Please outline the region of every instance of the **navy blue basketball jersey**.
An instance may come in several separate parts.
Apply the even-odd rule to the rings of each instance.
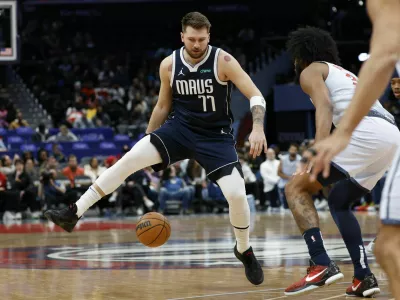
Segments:
[[[171,84],[173,96],[173,113],[174,119],[178,119],[179,121],[193,130],[201,131],[208,130],[217,130],[220,132],[229,133],[233,118],[230,108],[230,104],[232,87],[232,82],[223,82],[218,77],[218,54],[220,49],[209,45],[206,55],[203,60],[193,66],[184,60],[184,47],[173,52],[173,64],[171,80]]]

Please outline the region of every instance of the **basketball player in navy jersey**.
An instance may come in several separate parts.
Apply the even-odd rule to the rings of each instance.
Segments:
[[[331,172],[330,163],[335,156],[346,148],[350,142],[352,134],[369,112],[378,97],[383,94],[397,63],[397,67],[400,71],[400,0],[367,0],[367,8],[373,27],[370,49],[370,57],[362,66],[356,91],[352,100],[343,117],[340,127],[329,137],[317,143],[311,151],[315,156],[311,164],[312,168],[312,181],[316,178],[319,173],[323,172],[323,177],[328,177]],[[375,254],[378,262],[389,277],[392,293],[395,299],[400,299],[400,177],[400,149],[387,176],[380,206],[380,213],[382,225],[375,244]]]
[[[366,117],[352,136],[350,145],[333,159],[331,176],[325,178],[319,176],[315,182],[310,182],[310,174],[305,170],[293,176],[287,184],[285,190],[287,201],[307,245],[311,259],[309,268],[306,276],[286,289],[285,295],[298,295],[336,282],[344,277],[337,266],[330,258],[325,249],[319,223],[319,218],[311,196],[324,186],[335,184],[327,198],[332,216],[339,229],[351,257],[354,267],[354,276],[352,284],[345,290],[348,296],[368,297],[378,294],[380,290],[376,279],[369,268],[360,226],[351,209],[352,203],[370,192],[390,166],[400,140],[400,133],[391,114],[376,100]],[[333,123],[338,129],[342,126],[341,119],[355,92],[358,79],[354,74],[341,67],[336,43],[327,32],[317,28],[307,27],[291,33],[287,45],[295,63],[295,67],[301,87],[305,93],[309,95],[316,109],[316,143],[329,135]],[[305,159],[311,157],[306,155]]]
[[[106,195],[111,193],[132,173],[152,165],[154,170],[161,170],[180,160],[191,158],[197,160],[207,172],[208,177],[219,185],[229,203],[230,220],[236,236],[235,255],[244,265],[247,279],[254,285],[262,284],[264,278],[263,271],[250,246],[249,239],[250,212],[246,197],[245,185],[241,168],[235,148],[235,142],[232,133],[232,115],[230,109],[230,100],[233,83],[249,99],[253,118],[253,129],[249,138],[251,146],[250,153],[254,158],[267,150],[264,128],[265,102],[260,92],[236,60],[231,55],[220,49],[209,45],[211,24],[205,16],[197,12],[191,12],[183,17],[181,39],[184,46],[162,61],[160,68],[161,84],[158,101],[154,109],[146,132],[148,135],[141,140],[123,157],[113,166],[103,173],[90,188],[76,203],[62,210],[49,210],[44,214],[47,218],[70,233],[78,220],[89,207]]]

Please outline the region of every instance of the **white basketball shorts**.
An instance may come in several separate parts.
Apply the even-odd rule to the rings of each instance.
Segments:
[[[333,159],[333,163],[344,172],[358,184],[366,190],[371,191],[376,184],[390,167],[395,156],[400,140],[400,132],[398,128],[384,119],[377,117],[365,117],[361,122],[353,133],[350,143],[346,149],[340,153]]]

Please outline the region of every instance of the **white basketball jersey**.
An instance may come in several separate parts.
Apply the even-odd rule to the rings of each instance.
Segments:
[[[400,75],[400,61],[398,61],[396,65],[396,70],[399,77]]]
[[[358,79],[356,75],[345,69],[339,66],[327,62],[323,62],[328,65],[329,69],[329,73],[325,81],[325,83],[329,91],[330,100],[331,100],[333,108],[333,122],[336,127],[338,125],[355,92],[356,86]],[[372,107],[371,110],[375,110],[379,112],[384,115],[389,114],[383,107],[378,100],[377,100]]]

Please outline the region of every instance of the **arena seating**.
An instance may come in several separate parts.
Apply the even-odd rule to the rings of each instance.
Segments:
[[[79,160],[85,157],[96,155],[106,156],[111,155],[117,155],[121,153],[124,145],[132,146],[144,135],[140,135],[138,139],[132,140],[128,135],[118,134],[115,135],[113,129],[106,127],[102,128],[80,129],[70,129],[80,140],[76,142],[59,142],[57,143],[65,155],[74,154],[78,157]],[[7,154],[12,156],[16,153],[31,151],[35,156],[39,149],[43,148],[50,152],[51,152],[54,142],[40,143],[33,143],[31,139],[34,132],[31,128],[19,128],[16,130],[10,130],[0,129],[0,135],[8,148],[8,152],[4,152],[1,154]],[[50,135],[58,134],[58,129],[53,128],[49,130]]]

